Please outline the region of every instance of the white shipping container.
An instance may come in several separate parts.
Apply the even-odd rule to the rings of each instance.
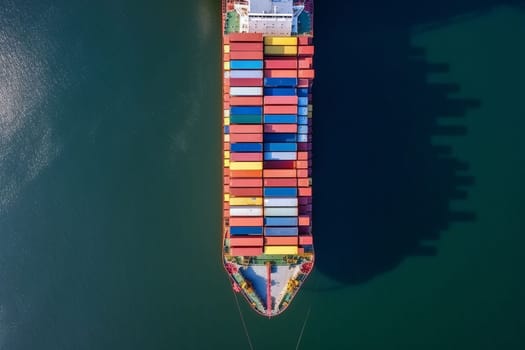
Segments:
[[[264,212],[264,216],[286,216],[291,217],[298,216],[298,208],[296,207],[268,207],[270,208],[265,208]]]
[[[266,152],[265,155],[265,160],[296,160],[297,158],[297,153],[295,152]]]
[[[262,206],[231,206],[230,209],[230,216],[263,216],[263,210]]]
[[[264,201],[264,206],[267,207],[297,207],[298,205],[298,198],[296,197],[285,197],[281,198],[275,197],[277,198],[265,198]]]
[[[230,87],[230,96],[262,96],[263,92],[263,88],[261,87]]]
[[[231,70],[229,76],[231,78],[263,78],[263,71],[261,70]]]

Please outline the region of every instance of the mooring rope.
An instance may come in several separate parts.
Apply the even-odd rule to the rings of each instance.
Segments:
[[[249,334],[247,326],[242,313],[240,305],[238,301],[237,293],[235,291],[234,293],[235,299],[237,307],[240,317],[249,345],[250,349],[253,350],[254,350],[253,344],[252,343],[251,338]]]
[[[301,342],[302,338],[307,322],[308,321],[311,310],[311,306],[310,306],[307,312],[304,323],[303,324],[299,337],[297,342],[295,350],[298,350]]]

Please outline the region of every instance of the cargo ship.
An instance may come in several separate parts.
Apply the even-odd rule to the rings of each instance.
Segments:
[[[222,0],[223,52],[223,217],[222,260],[234,291],[242,295],[256,313],[269,317],[277,316],[287,309],[312,270],[314,263],[314,253],[312,229],[312,185],[311,174],[312,86],[314,77],[313,60],[313,0]]]

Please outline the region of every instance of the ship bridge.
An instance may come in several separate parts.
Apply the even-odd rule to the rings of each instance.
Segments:
[[[235,3],[235,11],[239,14],[240,32],[263,33],[263,34],[287,36],[297,33],[297,21],[298,17],[304,9],[304,5],[300,4],[294,4],[294,0],[249,0]]]

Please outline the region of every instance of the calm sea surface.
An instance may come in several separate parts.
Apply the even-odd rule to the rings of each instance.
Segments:
[[[231,288],[220,265],[221,185],[221,73],[219,1],[104,1],[0,0],[0,349],[249,349]],[[301,327],[305,326],[299,349],[525,349],[525,282],[524,265],[525,229],[525,137],[525,13],[523,1],[435,1],[431,3],[408,0],[400,2],[347,1],[335,11],[327,1],[316,2],[315,169],[314,175],[317,263],[315,272],[288,311],[274,320],[261,318],[239,302],[255,349],[296,349]]]

